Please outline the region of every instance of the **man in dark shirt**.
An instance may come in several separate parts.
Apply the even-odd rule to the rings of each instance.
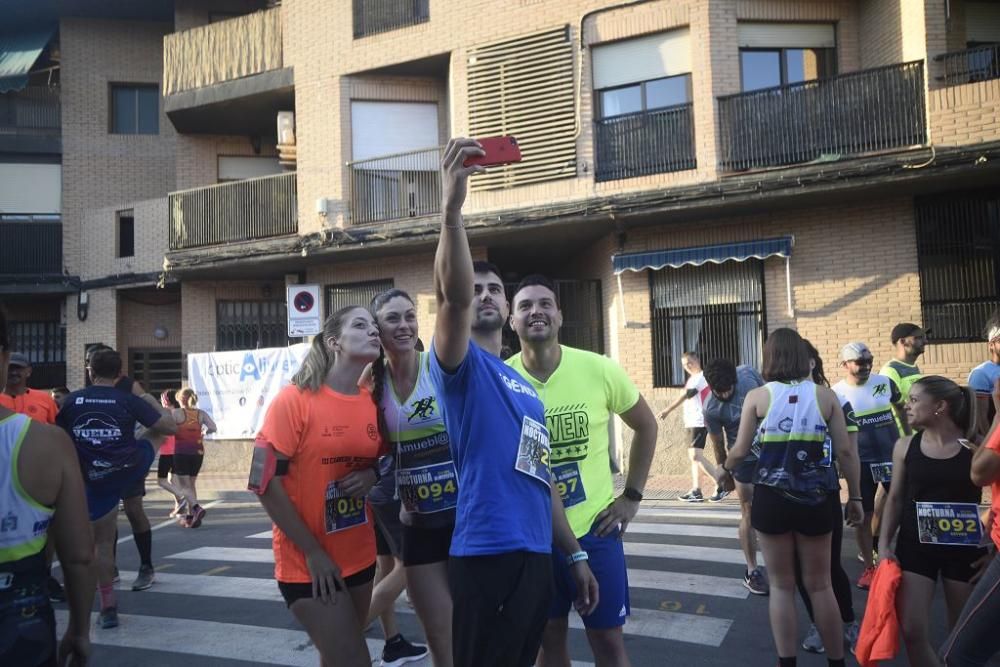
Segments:
[[[93,385],[68,395],[57,417],[57,424],[68,432],[75,444],[85,483],[89,515],[94,531],[98,559],[98,578],[101,597],[101,628],[117,627],[117,610],[112,584],[114,563],[113,551],[118,501],[123,491],[145,476],[156,454],[148,441],[136,441],[134,435],[137,423],[160,433],[171,434],[176,432],[177,426],[171,415],[163,413],[139,397],[123,392],[114,386],[121,374],[122,360],[118,353],[111,350],[102,350],[91,354],[87,369]]]
[[[711,391],[704,405],[703,413],[708,436],[720,466],[725,460],[727,450],[735,445],[744,399],[751,390],[764,385],[764,380],[756,370],[749,366],[736,367],[730,360],[716,359],[709,363],[704,372]],[[744,579],[744,586],[754,594],[766,596],[769,592],[769,585],[763,569],[757,565],[757,550],[756,535],[750,524],[750,513],[753,495],[752,475],[757,462],[756,453],[752,450],[750,454],[732,473],[741,508],[741,519],[739,529],[739,539],[745,556],[747,567]]]

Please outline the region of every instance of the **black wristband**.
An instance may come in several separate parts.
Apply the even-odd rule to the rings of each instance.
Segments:
[[[637,490],[631,487],[627,487],[622,491],[622,496],[631,501],[636,502],[641,502],[643,499],[643,494]]]

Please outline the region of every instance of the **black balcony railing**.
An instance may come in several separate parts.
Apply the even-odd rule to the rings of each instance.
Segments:
[[[363,37],[422,23],[429,21],[429,0],[353,0],[353,34],[355,38]]]
[[[923,63],[919,61],[887,66],[828,78],[727,96],[719,97],[721,168],[725,170],[745,170],[810,162],[825,156],[864,154],[926,143],[926,128]]]
[[[949,86],[995,79],[1000,78],[1000,44],[991,44],[936,56],[934,60],[939,63],[939,74],[936,78],[943,81]]]
[[[0,94],[0,134],[59,135],[61,126],[59,87],[29,86],[21,90]]]
[[[696,168],[694,137],[693,107],[691,103],[672,107],[606,118],[597,121],[595,129],[596,159],[595,180],[599,182]]]
[[[432,215],[440,213],[441,184],[439,167],[442,156],[442,147],[426,149],[356,161],[348,163],[351,176],[351,223],[357,225]]]
[[[0,274],[26,275],[59,274],[63,273],[62,256],[62,224],[58,221],[0,221]]]
[[[170,250],[179,250],[235,242],[257,240],[298,233],[296,172],[262,177],[171,193],[169,197],[170,217]]]

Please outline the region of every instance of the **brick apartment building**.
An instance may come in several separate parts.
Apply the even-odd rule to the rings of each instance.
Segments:
[[[567,343],[609,354],[627,369],[654,406],[666,404],[683,380],[678,355],[687,348],[756,365],[767,330],[792,325],[812,341],[829,361],[847,340],[867,340],[881,363],[889,356],[888,330],[899,320],[922,322],[934,331],[921,368],[960,379],[985,357],[982,326],[1000,300],[1000,3],[965,0],[509,0],[283,0],[39,1],[0,20],[0,47],[20,53],[23,70],[0,71],[0,291],[13,320],[18,344],[35,357],[39,382],[82,385],[84,348],[100,340],[121,349],[132,374],[154,388],[181,384],[186,353],[286,344],[285,285],[315,282],[325,287],[327,312],[395,285],[415,296],[426,341],[435,319],[431,275],[440,193],[437,163],[447,136],[514,134],[526,159],[476,179],[466,210],[475,255],[499,263],[509,283],[539,269],[560,280]],[[662,433],[655,471],[682,470],[683,448],[675,423]]]

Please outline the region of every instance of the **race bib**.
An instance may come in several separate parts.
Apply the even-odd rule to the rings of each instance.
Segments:
[[[553,467],[552,472],[557,489],[566,509],[586,501],[586,493],[579,470],[578,462],[573,462]]]
[[[515,466],[516,470],[537,479],[546,485],[550,486],[550,471],[549,467],[550,455],[550,445],[548,433],[544,425],[530,418],[525,416],[522,423],[522,427]]]
[[[942,503],[916,502],[919,543],[930,544],[965,546],[979,546],[983,540],[983,531],[978,512],[978,506],[973,503]]]
[[[407,512],[429,514],[451,509],[457,506],[457,479],[453,462],[448,462],[409,469],[397,469],[396,476],[400,499]]]
[[[365,497],[355,499],[348,496],[340,491],[335,482],[329,482],[326,491],[325,523],[326,533],[330,534],[368,523]]]
[[[881,483],[888,484],[892,482],[892,462],[882,462],[880,463],[873,463],[869,464],[873,480],[877,484]]]

